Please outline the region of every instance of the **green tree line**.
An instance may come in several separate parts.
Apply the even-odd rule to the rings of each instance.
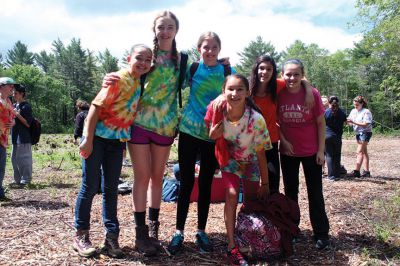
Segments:
[[[353,49],[340,50],[333,53],[313,43],[307,44],[298,39],[283,51],[277,51],[270,41],[266,42],[259,36],[238,53],[240,61],[235,67],[240,74],[249,75],[256,57],[268,53],[276,60],[279,66],[288,58],[297,58],[303,61],[305,66],[307,79],[320,90],[322,95],[335,95],[340,98],[342,107],[348,112],[352,109],[352,100],[356,95],[361,94],[367,98],[375,120],[375,127],[379,130],[400,129],[400,9],[398,0],[358,0],[356,4],[359,12],[357,21],[366,29],[363,33],[363,38],[355,44]],[[76,112],[74,106],[77,99],[82,99],[90,102],[101,87],[102,78],[105,73],[119,70],[118,59],[112,55],[108,49],[98,54],[82,47],[80,39],[73,38],[69,44],[64,44],[60,39],[53,41],[51,52],[42,51],[38,53],[29,52],[27,45],[18,40],[5,56],[0,53],[0,76],[10,76],[27,87],[28,99],[32,104],[35,116],[42,121],[43,131],[47,133],[62,133],[71,132]],[[192,59],[199,59],[199,53],[193,48],[187,51]],[[127,62],[122,58],[121,65]]]

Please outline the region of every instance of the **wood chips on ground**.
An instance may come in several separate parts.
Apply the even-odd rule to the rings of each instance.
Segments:
[[[194,236],[197,226],[196,204],[191,204],[185,230],[185,250],[181,255],[170,257],[164,252],[157,257],[151,258],[144,257],[132,248],[135,237],[135,226],[132,220],[132,212],[131,195],[120,195],[118,213],[121,228],[120,243],[126,255],[124,259],[113,259],[100,255],[90,259],[80,258],[72,249],[74,209],[80,178],[78,174],[71,176],[60,170],[42,169],[35,172],[34,182],[38,182],[56,177],[66,181],[32,189],[9,189],[9,194],[12,201],[0,203],[0,265],[227,265],[224,253],[226,249],[225,232],[223,217],[223,203],[212,204],[210,209],[207,230],[215,246],[215,251],[210,254],[200,254],[196,246]],[[308,215],[308,203],[304,179],[302,177],[299,197],[301,213],[301,234],[299,242],[295,244],[295,254],[289,258],[263,265],[384,265],[390,261],[395,264],[400,262],[398,255],[400,253],[399,238],[384,243],[378,240],[374,231],[373,224],[376,215],[373,208],[374,201],[390,197],[400,190],[400,138],[372,138],[369,148],[372,177],[356,179],[345,178],[335,182],[323,181],[326,209],[329,219],[332,248],[322,251],[316,250],[313,244],[311,227]],[[167,245],[175,229],[176,203],[162,203],[160,218],[160,239]],[[93,203],[91,218],[91,240],[97,247],[103,241],[104,235],[101,217],[101,196],[97,195]],[[343,140],[343,149],[342,162],[349,171],[353,169],[355,161],[355,140]],[[123,170],[127,175],[132,176],[132,172],[130,168]],[[5,186],[12,181],[8,175],[5,179]],[[373,264],[371,264],[371,258],[375,259]]]

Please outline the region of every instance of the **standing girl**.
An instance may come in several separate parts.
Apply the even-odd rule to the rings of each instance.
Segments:
[[[74,241],[73,246],[80,256],[89,257],[95,254],[96,250],[92,245],[89,238],[90,220],[90,215],[93,198],[97,192],[101,181],[103,201],[103,222],[106,228],[106,236],[102,250],[113,257],[121,257],[123,253],[118,244],[119,224],[117,216],[118,182],[122,166],[122,152],[124,143],[130,136],[130,128],[137,110],[137,105],[140,95],[140,76],[150,70],[152,55],[151,49],[143,45],[134,45],[127,59],[130,68],[117,72],[121,78],[116,84],[101,89],[91,104],[87,117],[84,132],[84,138],[80,146],[80,154],[85,160],[85,172],[83,176],[81,188],[78,195],[75,211],[75,227],[77,231]],[[101,177],[101,167],[103,171],[103,177]]]
[[[304,77],[304,67],[301,61],[296,59],[290,59],[283,64],[282,75],[287,87],[278,94],[278,121],[280,128],[280,140],[281,164],[283,176],[285,195],[297,202],[298,202],[299,183],[299,167],[301,162],[303,167],[306,183],[309,202],[309,208],[311,224],[314,232],[314,237],[317,249],[322,249],[329,245],[329,224],[325,209],[322,187],[322,166],[324,162],[325,136],[325,127],[324,110],[319,93],[316,89],[312,90],[316,104],[313,108],[309,108],[302,103],[305,95],[305,90],[300,80]]]
[[[176,16],[170,11],[163,11],[154,18],[153,29],[154,34],[153,63],[152,69],[146,76],[144,90],[138,105],[138,114],[133,124],[131,138],[128,143],[129,154],[133,163],[134,178],[133,187],[133,206],[136,234],[135,247],[146,256],[153,256],[157,254],[160,243],[158,242],[159,216],[162,194],[162,185],[165,168],[176,133],[178,121],[177,98],[177,87],[181,57],[177,50],[175,37],[179,29],[179,22]],[[105,78],[103,84],[107,84],[119,79],[118,75],[109,74]],[[149,226],[145,223],[147,203],[149,207]]]
[[[356,134],[357,146],[357,158],[355,170],[354,170],[348,175],[351,177],[370,177],[369,164],[369,157],[367,149],[367,146],[372,135],[372,113],[367,108],[367,102],[363,96],[360,95],[355,97],[353,101],[354,109],[350,113],[347,119],[347,124],[352,125]],[[361,175],[360,171],[363,161],[365,168],[363,174]]]
[[[129,144],[129,151],[133,164],[134,173],[133,194],[133,207],[136,226],[136,236],[135,245],[138,250],[149,256],[156,255],[158,244],[159,214],[161,202],[163,177],[170,150],[175,138],[178,121],[177,102],[177,87],[180,57],[177,51],[175,37],[179,29],[179,22],[176,16],[170,11],[164,11],[156,16],[153,27],[154,37],[154,49],[153,68],[146,78],[145,88],[138,107],[138,115],[134,122],[132,135]],[[145,223],[147,202],[149,207],[149,228]]]
[[[259,107],[264,118],[265,119],[272,144],[272,149],[266,150],[266,154],[268,165],[269,188],[271,194],[279,192],[280,174],[280,166],[278,150],[278,146],[279,136],[277,124],[277,108],[277,96],[281,89],[285,88],[285,82],[281,79],[277,79],[277,68],[274,59],[269,55],[262,55],[257,58],[255,63],[253,66],[250,78],[250,89],[252,98],[257,106]],[[305,106],[314,106],[314,98],[312,94],[312,88],[310,84],[304,80],[302,82],[306,89]]]
[[[184,238],[184,227],[188,213],[190,198],[194,183],[196,158],[199,153],[200,157],[200,170],[198,178],[199,193],[198,202],[198,231],[196,235],[196,242],[202,252],[211,252],[213,248],[205,231],[209,210],[211,194],[211,187],[214,174],[218,164],[214,154],[215,144],[208,136],[208,130],[204,121],[207,105],[220,94],[220,89],[224,81],[224,68],[226,67],[217,61],[218,55],[221,49],[221,42],[219,36],[213,32],[205,32],[200,37],[197,44],[197,48],[203,59],[198,63],[198,67],[191,80],[190,94],[180,122],[180,127],[178,149],[180,176],[180,188],[177,207],[176,232],[173,237],[168,249],[171,254],[175,254],[181,250]],[[235,71],[231,68],[231,72]]]
[[[226,146],[229,156],[227,164],[221,170],[223,179],[226,189],[226,194],[224,212],[224,216],[228,240],[228,247],[227,256],[231,263],[235,265],[247,265],[246,261],[235,244],[234,239],[234,232],[236,217],[236,210],[238,199],[240,180],[243,181],[244,194],[245,200],[253,195],[257,195],[261,199],[265,199],[269,193],[267,162],[265,154],[265,150],[272,148],[267,128],[264,119],[257,109],[252,101],[248,99],[250,93],[248,80],[244,76],[235,74],[227,77],[223,85],[223,93],[227,102],[226,108],[222,113],[222,121],[216,122],[217,113],[215,115],[211,104],[204,119],[210,126],[210,138],[215,139],[223,137],[226,141]]]

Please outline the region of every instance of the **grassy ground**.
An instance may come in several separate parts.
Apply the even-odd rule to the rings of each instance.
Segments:
[[[74,207],[80,183],[80,161],[77,148],[73,143],[71,135],[44,135],[38,145],[34,147],[34,173],[32,185],[22,189],[14,189],[7,187],[12,181],[12,171],[11,164],[8,160],[5,182],[7,194],[13,201],[0,203],[0,265],[136,265],[140,264],[153,265],[224,265],[226,261],[223,255],[226,247],[223,217],[223,203],[216,203],[211,206],[207,229],[216,248],[215,252],[206,255],[198,253],[194,240],[196,224],[196,204],[191,204],[186,227],[185,252],[181,256],[170,257],[164,253],[155,258],[144,258],[132,248],[135,234],[132,220],[131,195],[119,196],[119,217],[121,228],[120,242],[126,255],[124,259],[111,259],[100,255],[90,259],[79,258],[71,248],[71,242],[74,231],[73,227]],[[323,181],[326,208],[331,227],[332,247],[328,250],[318,251],[313,247],[311,226],[308,216],[308,204],[304,181],[302,178],[299,197],[302,216],[300,227],[302,231],[299,243],[295,243],[295,254],[289,258],[265,265],[400,265],[400,161],[400,139],[392,137],[380,138],[374,136],[369,146],[372,178],[358,179],[343,179],[337,182]],[[162,203],[160,219],[161,225],[160,237],[166,244],[174,231],[176,203]],[[103,229],[101,219],[101,196],[96,196],[93,204],[91,222],[91,236],[94,244],[99,245],[103,238]],[[354,139],[345,139],[343,145],[342,161],[348,170],[352,170],[355,160],[354,154],[356,147]],[[132,169],[124,166],[122,176],[127,180],[132,180]],[[175,145],[170,156],[170,165],[177,159]]]

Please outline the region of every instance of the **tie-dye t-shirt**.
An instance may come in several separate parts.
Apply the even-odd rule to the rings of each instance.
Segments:
[[[220,63],[215,66],[206,66],[201,60],[197,69],[192,78],[189,98],[184,110],[180,123],[179,128],[180,131],[203,140],[211,141],[208,136],[208,130],[204,121],[204,116],[206,115],[207,105],[219,95],[222,91],[222,86],[225,79],[224,72],[224,66]],[[231,67],[231,73],[237,72]],[[191,79],[187,76],[187,80]]]
[[[147,74],[144,91],[139,103],[137,116],[135,120],[135,125],[164,136],[171,137],[175,136],[178,121],[177,98],[177,83],[179,75],[179,70],[176,70],[172,60],[170,52],[162,51],[158,51],[157,56],[157,60],[153,71]]]
[[[260,174],[258,164],[257,151],[268,150],[272,148],[272,146],[265,121],[261,114],[247,107],[244,114],[240,120],[234,123],[228,121],[225,116],[223,121],[224,131],[224,137],[227,141],[229,153],[231,157],[229,160],[228,165],[221,169],[223,171],[238,175],[241,178],[248,178],[252,181],[256,181],[260,179]]]
[[[7,123],[12,122],[15,117],[14,113],[13,112],[13,106],[10,100],[8,99],[0,99],[0,143],[3,147],[7,148],[8,144],[8,138],[10,130],[11,129],[9,129],[5,127],[5,123]]]
[[[127,70],[122,70],[118,72],[120,79],[115,85],[106,88],[102,88],[91,104],[101,107],[99,113],[99,122],[96,124],[95,135],[107,139],[119,139],[122,141],[127,141],[130,137],[130,127],[132,124],[136,114],[138,102],[140,95],[140,84],[139,80],[130,75]],[[86,130],[85,130],[85,136],[87,135]]]

